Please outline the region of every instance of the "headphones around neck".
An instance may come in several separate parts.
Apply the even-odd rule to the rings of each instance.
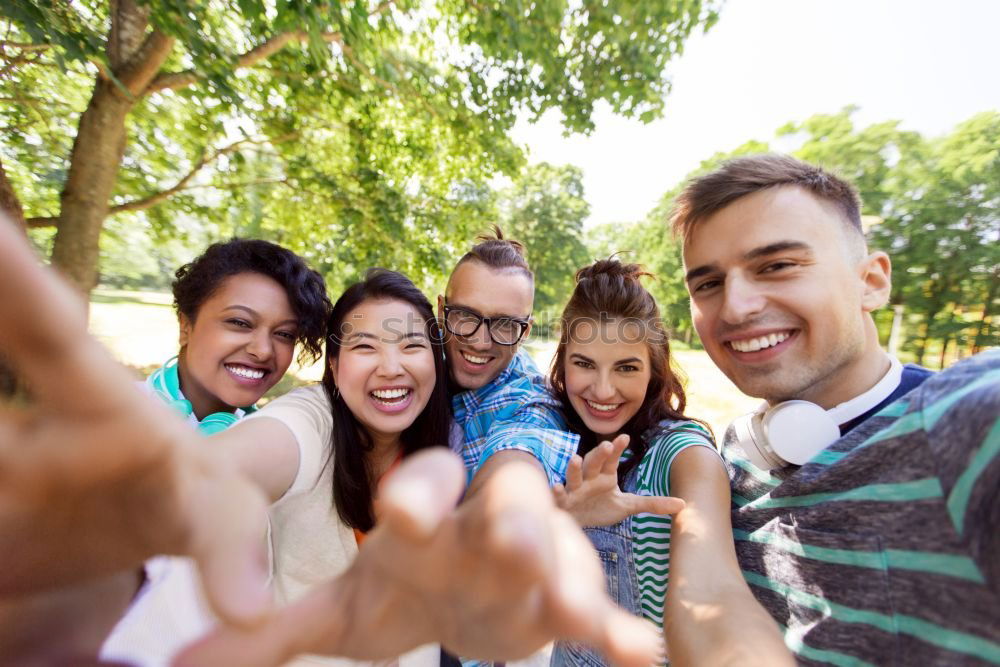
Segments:
[[[255,411],[255,406],[249,406],[239,409],[235,413],[223,412],[211,413],[201,420],[194,418],[193,406],[183,395],[180,389],[178,366],[178,357],[174,356],[148,378],[146,383],[163,401],[186,417],[191,417],[196,421],[198,429],[203,435],[211,435],[222,431],[234,424],[245,414]]]
[[[754,465],[763,470],[777,469],[789,464],[803,465],[824,449],[841,437],[840,426],[872,409],[888,397],[900,384],[903,365],[894,357],[889,357],[890,367],[882,379],[866,392],[828,410],[808,401],[789,400],[770,407],[766,402],[756,411],[738,418],[732,424],[733,437]]]

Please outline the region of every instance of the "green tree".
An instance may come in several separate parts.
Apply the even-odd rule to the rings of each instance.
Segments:
[[[313,259],[348,275],[376,262],[434,275],[448,252],[481,222],[483,197],[468,197],[497,173],[516,174],[523,157],[507,136],[518,113],[534,119],[553,107],[562,112],[567,130],[588,131],[595,103],[603,100],[617,113],[649,120],[660,113],[671,82],[663,70],[694,28],[713,24],[719,0],[657,0],[633,4],[544,0],[528,4],[495,0],[470,4],[453,0],[305,3],[242,0],[238,3],[185,3],[174,0],[84,0],[74,3],[13,0],[7,8],[0,54],[0,118],[4,125],[0,154],[27,211],[29,227],[56,226],[51,260],[85,291],[96,283],[101,231],[108,216],[144,215],[154,229],[170,234],[175,218],[184,214],[219,225],[220,234],[249,228],[307,250]]]
[[[535,316],[537,321],[543,324],[553,321],[561,311],[573,289],[575,272],[589,262],[589,254],[583,242],[583,222],[589,214],[589,206],[585,200],[581,171],[575,166],[555,166],[544,162],[525,168],[512,186],[500,194],[500,215],[511,236],[524,243],[528,252],[528,258],[535,273]]]

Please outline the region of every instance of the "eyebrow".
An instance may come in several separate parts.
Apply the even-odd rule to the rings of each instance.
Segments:
[[[387,340],[368,332],[353,332],[344,338],[342,344],[347,344],[348,342],[352,342],[356,339],[369,339],[381,342]],[[399,337],[399,340],[412,339],[419,339],[426,340],[427,336],[423,333],[419,332],[410,332]]]
[[[782,252],[795,251],[803,251],[812,255],[812,247],[805,243],[800,241],[789,241],[780,241],[752,249],[743,255],[743,261],[751,261]],[[694,279],[718,271],[717,265],[713,263],[697,267],[687,272],[685,276],[685,281],[690,282]]]
[[[467,311],[481,318],[488,318],[492,320],[505,318],[520,321],[527,322],[531,319],[531,314],[524,316],[513,315],[500,313],[491,315],[485,315],[476,309],[457,303],[449,302],[445,304],[448,307],[452,307]]]
[[[226,307],[223,312],[230,310],[237,310],[245,312],[255,318],[259,318],[261,316],[258,312],[247,306],[235,304]],[[298,325],[298,320],[295,318],[291,318],[278,323],[278,326],[289,324]]]
[[[631,357],[629,358],[621,359],[614,362],[614,365],[619,365],[627,363],[635,363],[642,364],[642,359],[635,357]],[[591,359],[579,353],[572,353],[569,358],[578,358],[579,360],[594,364],[595,362]]]

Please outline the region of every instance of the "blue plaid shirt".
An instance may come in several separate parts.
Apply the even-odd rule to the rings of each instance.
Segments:
[[[570,459],[577,451],[579,436],[568,431],[559,403],[548,391],[545,380],[524,350],[518,352],[504,371],[488,384],[478,389],[457,393],[452,400],[454,418],[464,437],[462,453],[469,481],[490,456],[501,450],[519,450],[529,452],[542,463],[550,484],[565,482],[566,469]]]

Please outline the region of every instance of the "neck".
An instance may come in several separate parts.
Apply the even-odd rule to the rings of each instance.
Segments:
[[[381,477],[395,461],[402,448],[400,434],[385,434],[368,431],[372,445],[372,449],[367,455],[377,478]]]
[[[178,362],[177,366],[179,387],[184,396],[191,404],[194,416],[200,421],[210,414],[218,412],[234,412],[235,408],[226,404],[208,392],[203,390],[193,378],[188,370],[183,349],[178,357]]]
[[[877,335],[873,322],[869,321],[870,331],[867,331],[865,349],[861,355],[822,382],[814,386],[802,399],[810,401],[827,410],[859,396],[870,390],[885,376],[890,366],[890,359],[878,344]]]

